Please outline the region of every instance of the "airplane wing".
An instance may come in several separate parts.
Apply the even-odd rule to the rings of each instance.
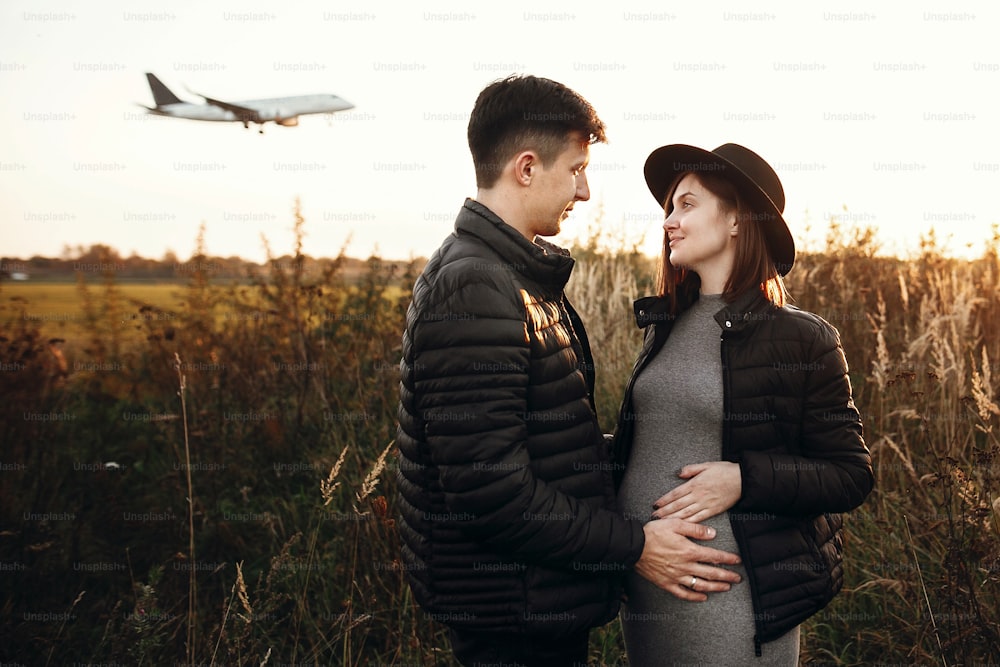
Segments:
[[[198,94],[205,99],[207,103],[232,112],[238,116],[240,120],[246,121],[259,122],[259,112],[255,109],[219,100],[202,95]]]

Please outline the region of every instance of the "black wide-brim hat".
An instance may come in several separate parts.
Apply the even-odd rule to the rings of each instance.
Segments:
[[[664,206],[671,185],[678,175],[687,172],[715,174],[733,183],[752,208],[753,221],[761,226],[771,257],[779,274],[785,276],[794,264],[795,252],[794,240],[783,217],[785,202],[784,192],[778,176],[767,162],[754,152],[740,145],[729,143],[710,151],[689,145],[677,144],[663,146],[653,151],[645,161],[644,174],[648,187],[660,206]]]

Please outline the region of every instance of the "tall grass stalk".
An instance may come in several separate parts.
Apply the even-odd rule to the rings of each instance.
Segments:
[[[178,394],[180,398],[184,439],[185,466],[187,490],[188,526],[188,556],[191,566],[189,575],[186,657],[189,663],[194,663],[196,641],[197,609],[197,592],[195,539],[194,526],[194,500],[186,402],[186,377],[182,371],[182,362],[179,353],[175,353],[176,370],[178,378]]]
[[[913,541],[908,518],[904,513],[903,519],[916,573],[919,581],[922,595],[927,607],[927,611],[931,622],[934,635],[940,654],[941,661],[944,667],[949,667],[942,647],[939,633],[937,623],[934,617],[934,611],[929,598],[917,555],[913,545]]]

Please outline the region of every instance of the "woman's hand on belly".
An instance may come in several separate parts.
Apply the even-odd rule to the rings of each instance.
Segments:
[[[738,502],[742,491],[741,473],[738,463],[715,461],[684,466],[677,476],[688,481],[662,496],[654,504],[653,517],[658,519],[676,518],[694,522],[700,522],[726,511]]]

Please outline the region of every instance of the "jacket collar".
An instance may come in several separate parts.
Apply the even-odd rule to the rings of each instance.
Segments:
[[[670,313],[669,304],[669,300],[663,297],[655,296],[651,296],[637,299],[633,305],[636,323],[639,328],[644,328],[654,323],[671,322],[676,319],[676,315]]]
[[[742,294],[735,300],[718,311],[714,317],[724,331],[741,331],[761,320],[773,318],[773,305],[760,290],[754,289]]]
[[[506,223],[486,206],[470,198],[466,200],[456,219],[455,228],[456,233],[468,234],[478,238],[497,253],[510,269],[543,284],[562,289],[568,281],[575,263],[567,250],[537,237],[534,242],[529,241],[518,231]]]
[[[714,317],[724,331],[741,331],[757,321],[773,317],[770,311],[774,307],[759,290],[751,290],[742,294],[732,303],[725,306],[716,313]],[[643,328],[655,323],[672,322],[677,316],[670,313],[668,299],[664,297],[652,296],[637,299],[633,305],[637,327]]]

